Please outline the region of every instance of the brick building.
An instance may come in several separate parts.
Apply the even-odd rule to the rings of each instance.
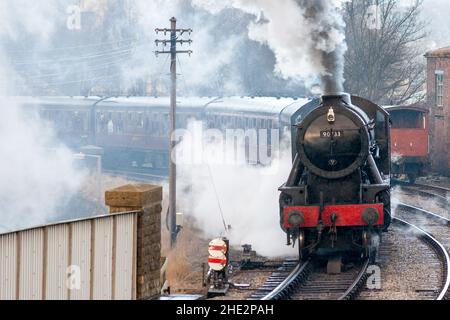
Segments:
[[[442,174],[450,175],[450,47],[443,48],[428,52],[425,56],[427,60],[427,103],[430,113],[431,149],[433,170]]]

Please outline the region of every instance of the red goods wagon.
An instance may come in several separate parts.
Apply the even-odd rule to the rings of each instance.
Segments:
[[[419,107],[411,106],[396,106],[387,108],[390,114],[392,123],[391,133],[392,163],[392,173],[396,176],[406,175],[413,184],[417,177],[424,175],[429,165],[429,125],[428,110]]]

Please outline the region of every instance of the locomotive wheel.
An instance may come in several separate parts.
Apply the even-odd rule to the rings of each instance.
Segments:
[[[308,254],[307,253],[305,249],[305,242],[306,244],[305,234],[303,230],[301,231],[300,232],[298,238],[298,243],[299,259],[302,260],[306,258]]]
[[[378,244],[372,243],[372,245],[370,247],[369,255],[369,259],[371,264],[375,264],[377,263],[378,253]]]
[[[369,259],[371,264],[377,263],[376,262],[378,251],[378,244],[375,240],[373,234],[366,230],[364,230],[362,235],[363,247],[365,248],[365,252],[364,256]]]
[[[379,201],[383,202],[384,210],[384,221],[383,232],[388,232],[389,226],[390,226],[392,221],[391,208],[391,195],[390,191],[385,191],[380,194],[379,195]]]
[[[362,234],[362,245],[365,250],[365,255],[367,256],[369,252],[368,249],[370,245],[370,236],[369,232],[365,230]]]
[[[388,232],[389,227],[391,224],[392,220],[392,216],[390,211],[386,208],[384,210],[384,225],[383,232]]]

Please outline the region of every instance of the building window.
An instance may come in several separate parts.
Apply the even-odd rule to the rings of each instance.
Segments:
[[[436,103],[438,107],[443,107],[443,103],[444,103],[443,99],[444,95],[444,76],[443,72],[439,71],[436,71]]]

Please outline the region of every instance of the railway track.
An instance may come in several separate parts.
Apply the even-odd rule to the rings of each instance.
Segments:
[[[331,300],[347,300],[356,298],[364,283],[368,275],[366,270],[369,266],[369,260],[367,260],[357,267],[345,271],[338,275],[328,275],[323,267],[317,267],[315,261],[311,259],[301,263],[291,260],[286,262],[285,265],[272,275],[261,288],[248,299],[251,300],[318,300],[322,299]]]
[[[411,222],[398,217],[393,219],[394,224],[404,229],[408,232],[414,233],[416,237],[425,243],[434,251],[438,258],[440,262],[441,268],[441,281],[440,288],[436,288],[433,293],[435,294],[435,300],[446,300],[449,298],[450,276],[450,258],[447,249],[441,241],[437,239],[431,234],[425,230],[418,226],[417,221],[414,223]],[[417,210],[417,208],[404,204],[399,204],[399,207],[407,208],[407,210]],[[437,216],[430,212],[428,213],[432,215],[437,218]],[[431,260],[426,262],[431,263]]]
[[[345,271],[339,275],[328,275],[323,268],[317,267],[312,259],[300,264],[294,260],[287,260],[277,272],[273,273],[263,286],[258,289],[248,300],[344,300],[357,299],[364,286],[369,275],[367,271],[369,266],[369,260],[363,261],[360,265]],[[418,259],[422,259],[433,267],[426,270],[435,271],[439,278],[434,285],[428,282],[416,286],[415,291],[415,299],[432,299],[437,300],[450,299],[450,258],[447,250],[450,245],[450,239],[443,244],[444,239],[434,237],[432,234],[420,227],[420,221],[409,221],[398,217],[393,219],[393,223],[399,230],[411,235],[424,243],[424,248],[422,254]],[[399,203],[397,209],[412,212],[420,211],[427,214],[435,223],[439,221],[439,226],[450,227],[450,221],[431,212],[407,204]],[[405,275],[403,273],[406,267],[399,263],[394,277],[397,282],[402,282]],[[380,252],[386,252],[392,249],[381,243]],[[440,268],[438,273],[433,268]],[[389,255],[383,258],[389,260]]]
[[[420,188],[422,190],[428,191],[436,195],[439,195],[448,199],[449,199],[450,193],[450,188],[448,188],[437,186],[425,184],[420,184],[416,183],[416,184],[411,185],[416,188]]]
[[[445,187],[427,184],[421,183],[410,183],[402,180],[392,179],[391,181],[393,185],[397,185],[405,187],[413,188],[415,190],[425,191],[429,191],[429,193],[433,193],[439,195],[443,197],[446,197],[450,195],[450,188],[445,188]]]
[[[430,198],[435,198],[439,204],[445,208],[450,209],[450,189],[446,189],[446,188],[427,185],[416,184],[412,185],[404,184],[406,185],[401,185],[401,189],[409,193],[413,193]]]

